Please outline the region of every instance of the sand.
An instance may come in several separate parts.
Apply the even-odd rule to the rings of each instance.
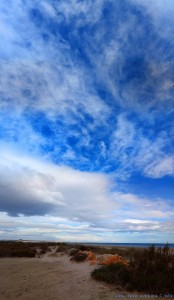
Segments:
[[[88,262],[78,263],[74,262],[70,262],[70,258],[68,255],[61,253],[57,254],[51,253],[53,254],[48,254],[41,258],[0,258],[0,300],[52,300],[108,300],[119,299],[118,295],[123,293],[114,286],[99,282],[92,279],[90,275],[91,271],[97,266],[90,266]],[[121,299],[129,299],[127,297]]]
[[[0,300],[7,300],[5,299],[14,300],[18,299],[25,300],[67,300],[76,300],[80,299],[85,300],[114,299],[114,294],[113,287],[108,286],[105,284],[97,282],[90,277],[90,274],[94,266],[89,266],[88,262],[80,263],[70,262],[68,255],[59,255],[58,253],[57,257],[29,258],[4,258],[0,259]]]

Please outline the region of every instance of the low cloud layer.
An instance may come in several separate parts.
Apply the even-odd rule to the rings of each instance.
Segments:
[[[10,215],[14,216],[22,214],[25,215],[44,215],[49,214],[72,219],[75,218],[80,221],[87,221],[88,217],[90,221],[104,215],[108,217],[114,206],[112,199],[112,195],[110,192],[110,183],[106,176],[100,174],[96,174],[77,171],[71,168],[55,166],[51,164],[37,161],[39,160],[23,157],[11,155],[5,155],[1,157],[0,166],[1,173],[0,188],[0,195],[1,199],[0,206],[0,210],[6,212]]]
[[[94,240],[104,241],[110,237],[112,241],[116,241],[114,236],[123,234],[127,236],[132,233],[135,238],[140,231],[142,234],[149,233],[164,235],[165,229],[170,238],[173,233],[172,229],[173,207],[172,201],[161,199],[149,199],[135,195],[113,190],[113,180],[105,175],[94,173],[81,172],[70,168],[56,166],[40,160],[6,151],[1,157],[0,166],[1,171],[0,190],[0,198],[1,196],[0,209],[2,218],[1,225],[1,237],[7,236],[11,237],[16,229],[15,237],[24,235],[27,238],[38,238],[59,239],[78,240],[78,235],[83,236],[83,240],[90,240],[89,236]]]

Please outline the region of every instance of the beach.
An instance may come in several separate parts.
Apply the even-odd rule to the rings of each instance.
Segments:
[[[91,277],[91,273],[96,267],[96,265],[90,265],[87,261],[79,263],[70,261],[70,257],[65,253],[53,253],[47,253],[39,258],[0,258],[0,265],[1,274],[0,287],[0,300],[33,300],[37,299],[42,300],[79,300],[102,300],[121,299],[125,300],[130,298],[130,294],[135,299],[135,295],[139,295],[136,299],[142,298],[142,296],[138,293],[131,294],[120,289],[114,285],[96,281]],[[158,300],[162,298],[154,298]]]
[[[64,254],[56,254],[56,257],[52,257],[46,256],[42,258],[1,258],[0,261],[1,278],[0,283],[0,299],[3,300],[21,300],[33,300],[37,299],[42,300],[75,300],[80,299],[85,300],[114,299],[114,295],[115,293],[113,287],[103,283],[98,282],[92,279],[90,275],[91,272],[96,266],[90,266],[88,262],[79,263],[71,262],[68,255]]]

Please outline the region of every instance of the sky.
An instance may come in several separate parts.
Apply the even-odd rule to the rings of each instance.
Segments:
[[[71,242],[92,242],[131,243],[135,242],[174,243],[174,18],[174,0],[7,0],[0,2],[0,181],[0,239],[21,239],[64,241]]]

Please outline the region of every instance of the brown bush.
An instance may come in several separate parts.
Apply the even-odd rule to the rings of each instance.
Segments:
[[[26,243],[20,242],[0,242],[0,257],[35,257],[36,253],[36,249],[35,249],[30,245]]]
[[[84,262],[87,258],[87,254],[86,253],[82,251],[78,251],[78,253],[77,253],[73,256],[71,257],[70,261],[79,262]]]

